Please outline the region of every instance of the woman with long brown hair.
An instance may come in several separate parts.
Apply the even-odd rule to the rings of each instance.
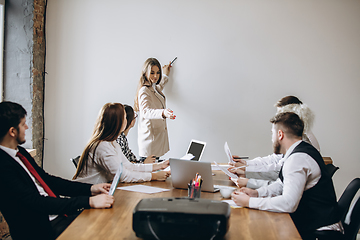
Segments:
[[[161,68],[161,66],[158,60],[154,58],[150,58],[145,61],[142,70],[134,103],[134,110],[139,112],[138,129],[138,135],[139,155],[144,159],[147,157],[154,155],[160,157],[169,151],[169,142],[166,122],[166,118],[173,119],[176,117],[170,109],[166,108],[166,99],[162,91],[169,78],[168,77],[171,65],[166,65]]]
[[[76,172],[72,180],[89,183],[93,183],[111,182],[118,168],[122,166],[122,173],[120,179],[123,182],[136,182],[156,180],[164,180],[168,177],[169,173],[164,171],[154,172],[155,171],[166,168],[168,163],[150,164],[133,164],[128,161],[122,152],[119,145],[116,142],[117,137],[125,130],[126,124],[126,115],[123,104],[117,103],[107,103],[101,109],[96,122],[93,133],[80,158]]]

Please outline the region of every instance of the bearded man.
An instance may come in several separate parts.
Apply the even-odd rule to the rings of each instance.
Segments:
[[[312,145],[302,141],[304,124],[297,114],[289,112],[278,114],[269,121],[272,123],[272,138],[274,153],[279,154],[284,154],[284,161],[277,180],[269,186],[262,187],[256,190],[248,188],[242,188],[232,194],[233,201],[238,205],[251,208],[276,212],[288,212],[303,239],[315,239],[313,234],[316,229],[335,223],[335,218],[337,207],[336,197],[332,180],[326,168],[322,157],[318,151]]]

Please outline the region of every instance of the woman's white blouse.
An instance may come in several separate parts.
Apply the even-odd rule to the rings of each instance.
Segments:
[[[134,164],[128,161],[124,155],[118,143],[115,140],[111,142],[107,141],[101,141],[96,149],[94,159],[91,151],[87,160],[88,161],[93,158],[93,164],[89,163],[88,167],[87,172],[80,175],[78,177],[75,181],[83,182],[93,184],[111,182],[122,162],[123,170],[120,179],[121,182],[136,182],[151,181],[151,173],[153,169],[153,164]],[[104,169],[100,164],[100,159],[102,159],[108,169]]]

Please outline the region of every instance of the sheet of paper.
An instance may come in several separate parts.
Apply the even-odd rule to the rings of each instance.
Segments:
[[[180,159],[185,160],[190,160],[194,158],[195,156],[193,154],[189,153],[187,154],[180,158]]]
[[[238,177],[237,175],[232,173],[227,170],[227,168],[223,167],[219,165],[218,165],[216,161],[214,161],[215,165],[228,176],[231,178],[238,178]]]
[[[117,189],[125,190],[130,191],[136,192],[145,193],[149,194],[162,192],[166,191],[170,191],[170,189],[166,189],[155,187],[148,186],[144,185],[131,185],[133,186],[118,187]]]
[[[229,162],[234,163],[236,162],[233,160],[231,152],[228,146],[227,142],[225,142],[224,149],[229,161]]]
[[[121,163],[115,175],[113,180],[109,191],[109,195],[113,195],[119,182],[122,172],[122,163]]]
[[[236,205],[234,201],[232,200],[222,200],[222,202],[225,202],[229,204],[231,208],[243,208],[240,206]]]
[[[211,165],[212,172],[214,170],[222,170],[216,165]],[[227,169],[228,168],[233,166],[230,165],[220,165],[223,167]]]

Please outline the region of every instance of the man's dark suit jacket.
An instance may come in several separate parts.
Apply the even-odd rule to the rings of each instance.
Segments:
[[[73,213],[78,210],[84,208],[90,208],[89,203],[89,197],[91,194],[91,185],[82,183],[74,182],[50,175],[37,165],[34,160],[26,150],[19,146],[19,150],[29,161],[45,182],[56,195],[67,196],[71,198],[58,197],[58,198],[41,196],[35,184],[25,170],[7,153],[0,149],[0,210],[5,218],[9,226],[12,239],[54,239],[54,234],[49,219],[49,215],[60,215]]]

